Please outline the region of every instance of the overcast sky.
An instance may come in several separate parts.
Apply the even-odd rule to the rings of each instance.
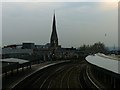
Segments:
[[[35,42],[33,43],[42,45],[50,42],[50,37],[52,29],[52,22],[54,9],[55,9],[56,19],[57,29],[59,44],[63,47],[71,47],[71,46],[75,47],[79,47],[80,45],[87,44],[93,44],[96,42],[103,42],[108,46],[113,46],[118,44],[118,13],[117,2],[113,3],[107,2],[72,2],[68,2],[64,3],[60,2],[55,3],[51,2],[52,3],[44,2],[46,3],[40,2],[30,2],[32,3],[24,2],[9,2],[11,3],[6,2],[2,4],[2,32],[3,40],[2,44],[4,45],[13,44],[19,44],[23,42]]]

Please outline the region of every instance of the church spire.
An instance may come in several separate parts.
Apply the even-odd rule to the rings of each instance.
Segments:
[[[54,10],[53,23],[52,28],[52,32],[50,41],[51,47],[55,47],[58,46],[58,38],[56,28],[56,21],[55,16],[55,12]]]

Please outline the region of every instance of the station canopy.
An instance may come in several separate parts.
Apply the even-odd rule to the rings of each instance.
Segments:
[[[14,63],[19,62],[17,63],[22,64],[30,61],[21,59],[13,58],[7,58],[5,59],[1,59],[1,61]]]

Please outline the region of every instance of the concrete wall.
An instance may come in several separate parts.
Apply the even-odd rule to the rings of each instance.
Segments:
[[[120,88],[120,84],[119,86],[120,82],[120,74],[117,74],[108,70],[101,68],[88,62],[89,63],[91,67],[90,71],[94,77],[98,82],[99,80],[101,84],[107,86],[108,89],[109,87],[109,90],[112,90],[114,88]]]

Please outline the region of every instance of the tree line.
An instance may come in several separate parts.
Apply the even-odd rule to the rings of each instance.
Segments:
[[[105,54],[109,51],[108,50],[104,43],[100,42],[96,42],[98,43],[94,43],[93,45],[85,45],[85,44],[79,47],[79,49],[80,51],[85,53],[88,54],[102,53],[106,53]]]

